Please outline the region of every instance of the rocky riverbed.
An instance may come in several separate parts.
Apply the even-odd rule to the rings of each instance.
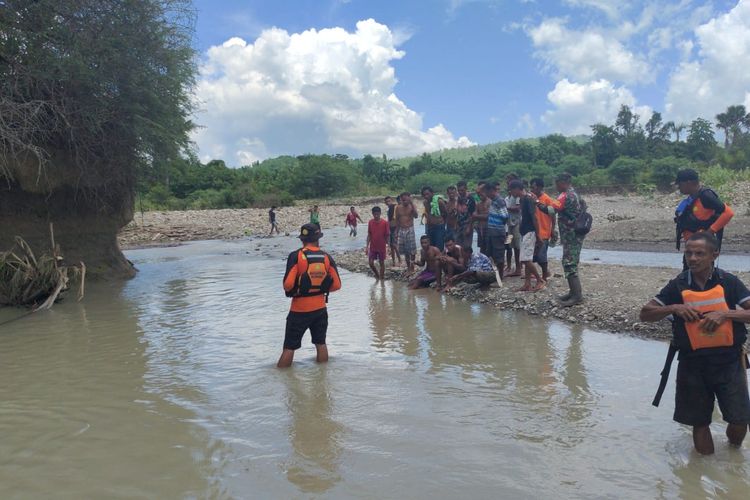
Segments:
[[[581,264],[580,269],[585,298],[584,304],[567,308],[558,306],[555,297],[567,292],[567,284],[562,275],[562,269],[559,261],[550,261],[550,269],[554,274],[547,288],[538,292],[521,292],[515,291],[523,284],[520,278],[505,278],[502,288],[481,288],[476,285],[459,285],[445,293],[469,301],[488,304],[500,309],[523,311],[531,315],[557,319],[568,323],[585,325],[593,329],[628,334],[645,338],[668,339],[672,332],[667,319],[657,323],[644,323],[639,321],[638,315],[641,307],[648,301],[678,272],[674,269],[596,264]],[[352,272],[371,273],[364,253],[360,251],[335,254],[336,265]],[[406,282],[411,278],[404,268],[387,266],[386,279]],[[737,273],[745,283],[750,283],[750,273]]]

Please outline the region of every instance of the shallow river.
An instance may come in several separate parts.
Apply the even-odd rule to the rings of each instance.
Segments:
[[[91,285],[82,304],[69,301],[0,328],[0,498],[352,498],[525,498],[545,496],[560,498],[745,498],[750,487],[750,449],[728,450],[721,425],[714,425],[717,455],[705,459],[693,453],[689,430],[672,422],[673,382],[669,386],[660,409],[650,405],[667,345],[562,325],[440,296],[432,291],[409,292],[400,284],[377,285],[368,277],[342,272],[345,289],[330,298],[329,365],[316,365],[307,335],[293,368],[282,372],[273,367],[280,351],[287,304],[279,285],[285,262],[278,255],[292,244],[276,238],[256,252],[254,242],[203,242],[180,247],[127,252],[142,272],[125,285]],[[0,311],[1,322],[18,311]]]

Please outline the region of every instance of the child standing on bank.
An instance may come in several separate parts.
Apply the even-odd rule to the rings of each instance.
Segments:
[[[372,218],[368,223],[368,231],[367,242],[365,250],[368,256],[370,267],[377,279],[384,280],[384,262],[386,258],[386,246],[390,236],[390,227],[389,222],[381,218],[381,209],[378,205],[372,208]],[[377,258],[379,265],[379,273],[376,269],[374,263]]]

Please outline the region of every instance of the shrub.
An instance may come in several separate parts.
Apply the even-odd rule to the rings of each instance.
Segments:
[[[610,178],[614,183],[619,184],[632,185],[638,172],[645,168],[642,161],[631,157],[622,156],[615,159],[607,169]]]
[[[255,208],[269,208],[272,206],[282,207],[280,206],[290,206],[294,204],[294,197],[286,191],[279,191],[272,193],[265,193],[257,196],[252,205]]]
[[[691,166],[688,160],[677,158],[673,156],[663,158],[652,161],[649,171],[649,175],[650,179],[660,190],[665,191],[671,190],[677,173],[680,170]]]
[[[406,181],[406,190],[412,193],[420,193],[423,186],[431,186],[437,194],[443,194],[448,186],[454,185],[461,179],[458,175],[428,172],[424,172],[412,177]]]

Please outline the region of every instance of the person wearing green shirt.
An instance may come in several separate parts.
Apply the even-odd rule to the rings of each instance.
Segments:
[[[309,210],[310,214],[310,223],[316,225],[320,230],[320,214],[318,205],[315,205]]]

